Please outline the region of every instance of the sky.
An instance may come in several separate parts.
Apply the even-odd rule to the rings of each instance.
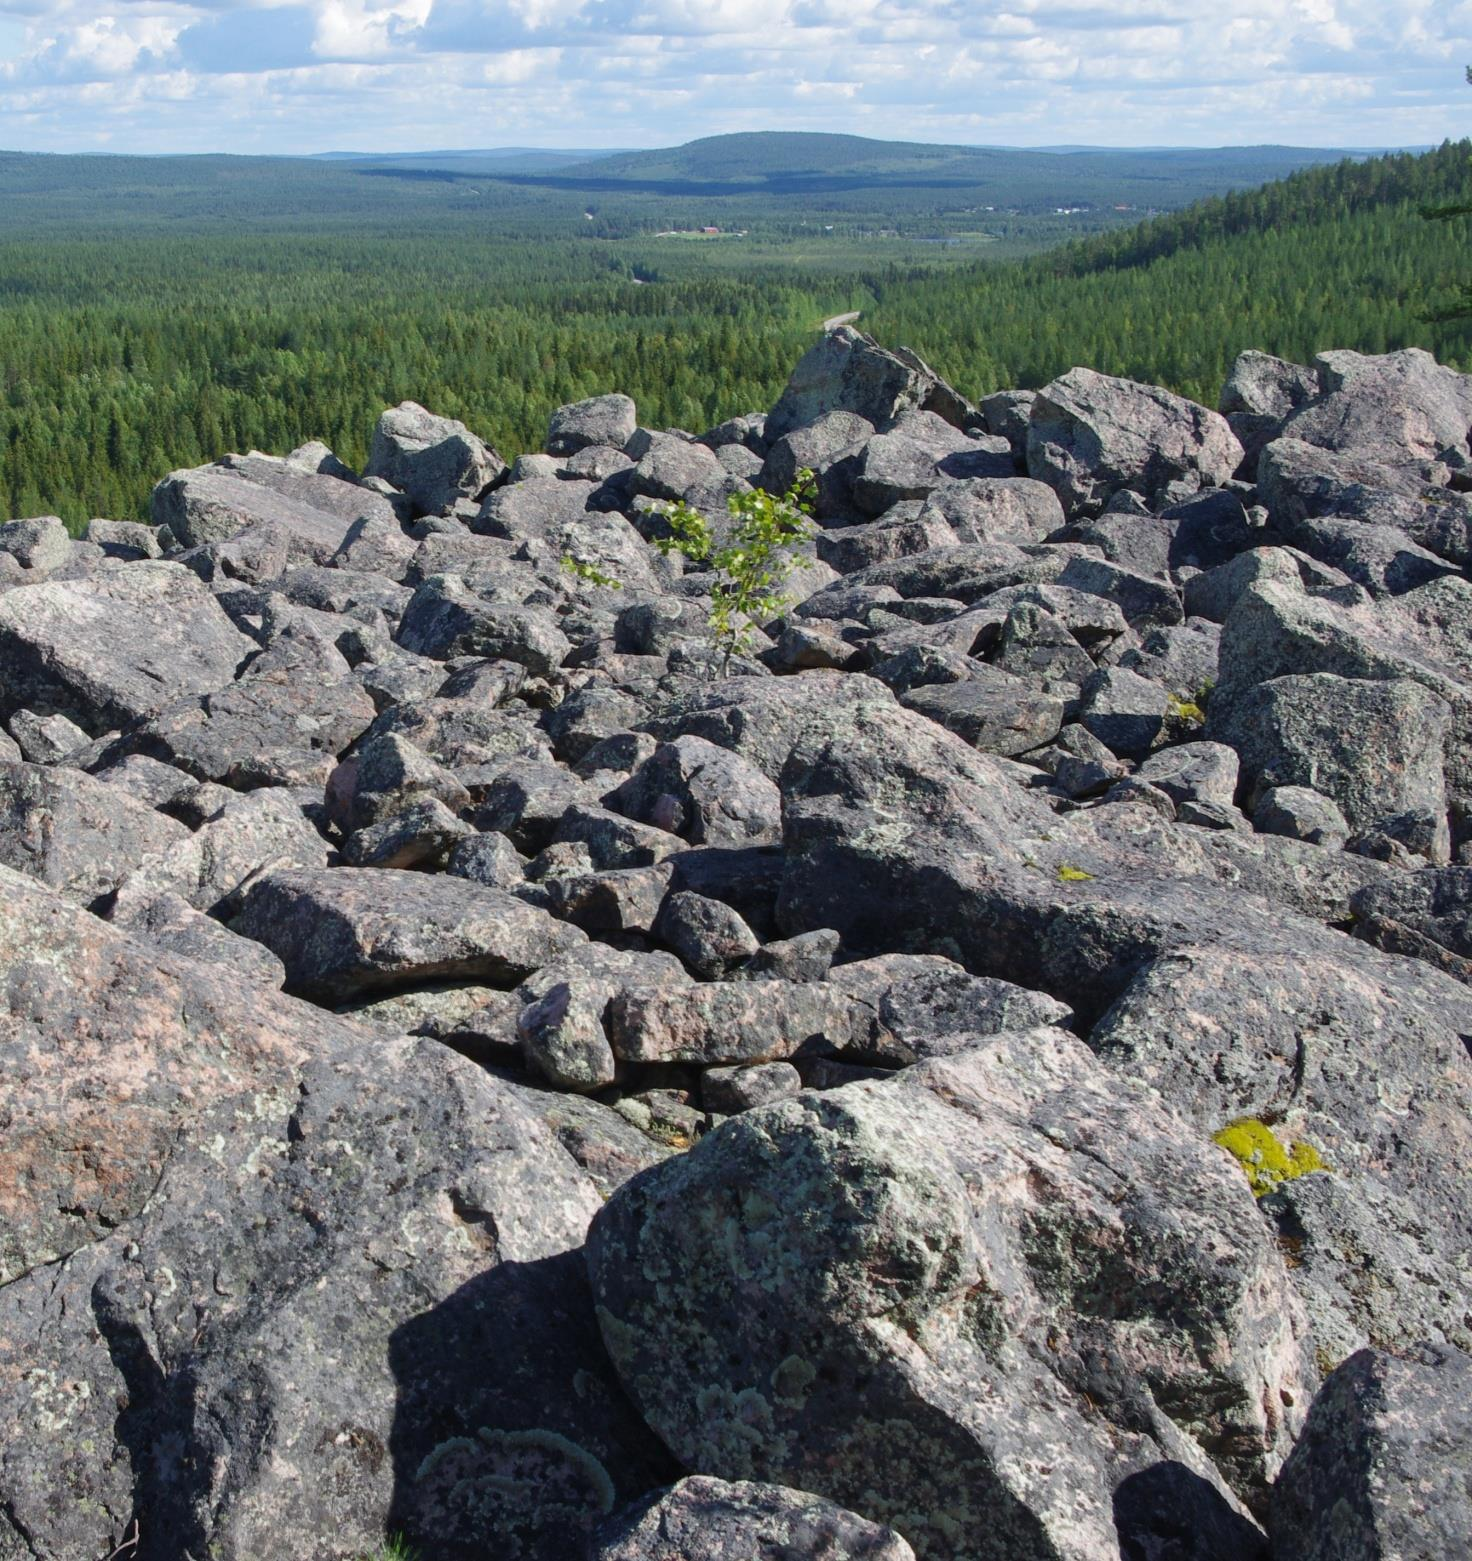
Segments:
[[[672,0],[0,0],[0,148],[39,151],[303,153],[523,146],[598,148],[668,146],[704,135],[759,129],[824,130],[895,139],[993,145],[1213,145],[1274,143],[1354,147],[1422,145],[1472,133],[1472,92],[1463,75],[1472,58],[1472,0]]]

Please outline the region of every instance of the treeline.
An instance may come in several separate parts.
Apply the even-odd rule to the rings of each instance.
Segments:
[[[334,238],[108,243],[0,247],[0,508],[12,516],[54,512],[75,523],[94,515],[141,516],[153,484],[168,470],[251,448],[282,452],[310,438],[325,438],[349,463],[360,464],[382,407],[410,398],[464,420],[507,452],[540,447],[551,410],[563,402],[619,388],[634,396],[650,422],[704,428],[735,409],[768,404],[825,312],[849,306],[847,284],[824,280],[821,294],[788,278],[696,277],[640,286],[586,246],[557,249],[416,238],[378,240],[370,248]]]
[[[90,229],[84,216],[0,242],[0,517],[54,512],[77,524],[91,516],[142,517],[152,484],[168,470],[250,447],[280,452],[319,436],[357,465],[380,409],[407,397],[461,418],[510,454],[540,446],[550,411],[561,402],[618,388],[636,397],[646,423],[701,429],[735,413],[769,406],[824,316],[861,307],[864,327],[889,344],[910,344],[974,397],[1004,386],[1039,386],[1076,363],[1167,385],[1211,404],[1236,353],[1253,346],[1301,360],[1330,345],[1376,352],[1416,343],[1457,364],[1472,361],[1472,336],[1466,323],[1429,324],[1424,316],[1465,277],[1463,224],[1422,221],[1420,207],[1466,196],[1470,147],[1461,143],[1420,158],[1392,157],[1327,167],[1023,262],[958,265],[936,245],[935,264],[876,268],[870,251],[761,242],[744,261],[734,245],[612,243],[585,237],[586,218],[526,207],[473,218],[437,207],[435,223],[386,225],[381,212],[365,213],[356,229],[342,205],[322,216],[200,217]],[[249,168],[253,211],[268,188]],[[216,185],[236,175],[209,159]]]
[[[865,326],[885,342],[909,342],[966,391],[978,396],[1001,387],[1038,387],[1076,364],[1164,385],[1213,406],[1231,362],[1249,346],[1302,362],[1330,346],[1375,353],[1419,345],[1460,367],[1472,364],[1472,329],[1466,321],[1432,323],[1427,317],[1456,290],[1466,271],[1466,224],[1424,221],[1421,210],[1472,190],[1472,144],[1463,141],[1422,156],[1397,155],[1306,171],[1259,191],[1210,200],[1123,234],[1107,235],[1015,265],[971,266],[932,276],[893,273],[869,279],[880,302],[865,315]]]

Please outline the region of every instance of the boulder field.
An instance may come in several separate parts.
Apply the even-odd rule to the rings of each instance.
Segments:
[[[1238,359],[1216,410],[1088,369],[972,405],[917,357],[840,326],[807,353],[775,407],[699,434],[646,428],[617,393],[558,409],[543,452],[507,461],[469,428],[408,402],[383,414],[361,474],[319,443],[167,475],[148,523],[94,520],[80,540],[47,516],[0,524],[0,1561],[1444,1561],[1472,1549],[1472,382],[1419,351]],[[816,497],[780,609],[730,655],[712,627],[712,573],[660,544],[678,500],[726,534],[729,501],[807,473]]]

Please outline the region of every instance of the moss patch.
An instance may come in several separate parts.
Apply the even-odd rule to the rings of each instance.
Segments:
[[[1213,1142],[1225,1149],[1236,1159],[1246,1175],[1255,1197],[1261,1198],[1286,1182],[1308,1173],[1329,1169],[1318,1150],[1311,1144],[1301,1140],[1285,1145],[1267,1124],[1257,1119],[1244,1118],[1232,1121],[1213,1135]]]

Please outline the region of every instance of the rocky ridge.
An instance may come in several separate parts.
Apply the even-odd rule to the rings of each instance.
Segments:
[[[1472,1276],[1472,812],[1472,381],[1419,353],[1324,353],[1309,367],[1244,353],[1214,410],[1085,369],[972,406],[919,359],[840,326],[807,353],[776,407],[700,434],[643,428],[628,397],[607,394],[556,412],[544,452],[508,462],[467,427],[408,403],[383,415],[362,475],[319,444],[169,474],[154,492],[154,524],[12,520],[0,540],[0,1561],[357,1560],[401,1542],[426,1560],[1218,1561],[1446,1557],[1468,1548]],[[817,514],[782,612],[725,671],[708,622],[712,576],[658,547],[677,499],[724,527],[732,495],[785,489],[812,470]]]

